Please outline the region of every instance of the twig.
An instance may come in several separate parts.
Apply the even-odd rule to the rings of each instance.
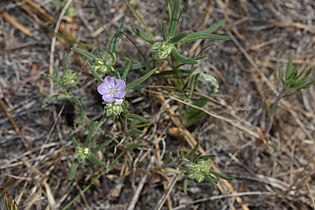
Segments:
[[[170,185],[168,189],[164,194],[160,200],[159,201],[155,209],[153,210],[160,210],[163,206],[168,196],[169,196],[177,181],[180,176],[180,173],[179,173],[175,175],[171,181]]]
[[[13,118],[11,113],[6,105],[3,101],[4,100],[0,99],[0,106],[4,111],[7,116],[13,127],[17,133],[20,133],[20,129],[19,127]]]
[[[132,210],[134,209],[137,202],[139,198],[141,192],[145,183],[146,183],[148,175],[146,174],[145,174],[140,181],[138,186],[130,203],[127,209],[128,210]],[[154,156],[152,156],[150,162],[148,166],[148,170],[150,170],[151,167],[154,162]]]
[[[249,196],[260,195],[258,196],[264,195],[273,196],[277,194],[273,192],[264,192],[258,191],[254,191],[252,192],[243,192],[239,193],[231,194],[224,195],[212,196],[208,198],[204,198],[196,200],[190,203],[184,204],[176,207],[172,210],[177,210],[185,208],[190,205],[192,205],[203,202],[216,200],[219,199],[230,198],[238,196]]]

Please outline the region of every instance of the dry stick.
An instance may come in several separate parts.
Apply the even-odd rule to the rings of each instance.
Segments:
[[[57,21],[54,31],[54,33],[51,45],[50,56],[49,74],[52,75],[53,75],[53,70],[54,58],[55,46],[57,37],[56,36],[59,30],[59,28],[61,24],[61,22],[66,12],[66,11],[69,7],[73,0],[68,0],[61,12]],[[53,91],[53,80],[50,80],[50,92],[52,95]]]
[[[166,200],[169,196],[177,181],[180,176],[180,173],[179,173],[177,174],[173,177],[173,178],[170,183],[170,185],[166,193],[164,193],[164,194],[160,200],[159,201],[155,209],[153,210],[160,210],[163,206]]]
[[[0,99],[0,106],[4,111],[12,125],[17,133],[20,133],[20,129],[16,122],[15,121],[11,113],[6,105],[3,101],[4,100]]]
[[[132,210],[134,209],[137,202],[139,198],[141,192],[145,183],[146,183],[148,175],[146,174],[145,174],[140,181],[138,186],[130,203],[127,210]],[[149,164],[147,169],[150,170],[151,167],[154,161],[154,156],[152,156]]]
[[[20,23],[15,19],[11,16],[9,14],[6,10],[1,7],[0,8],[0,13],[3,18],[8,22],[14,26],[16,28],[28,36],[32,37],[33,35],[31,31]]]
[[[167,111],[170,116],[172,121],[179,129],[185,139],[191,148],[193,148],[197,143],[197,142],[190,132],[185,128],[184,127],[180,121],[176,116],[174,112],[166,101],[163,95],[161,94],[157,94],[157,98],[162,102],[162,105],[166,111]],[[220,182],[217,186],[221,193],[226,194],[226,192],[223,186],[232,194],[238,193],[234,190],[232,185],[227,180],[223,179],[221,180],[222,184],[221,186]],[[241,205],[243,210],[249,210],[249,209],[246,204],[244,204],[241,198],[237,196],[236,199],[237,203]],[[221,173],[220,169],[211,161],[212,167],[216,172]],[[205,150],[201,147],[199,147],[198,150],[201,154],[205,155],[206,154]]]
[[[183,204],[174,208],[173,210],[177,210],[185,208],[189,205],[193,205],[199,203],[209,201],[220,199],[236,197],[237,196],[250,196],[257,195],[259,196],[264,195],[273,196],[277,194],[274,192],[269,192],[257,191],[253,191],[251,192],[244,192],[233,194],[222,195],[214,196],[207,198],[205,198],[199,199],[187,204]]]

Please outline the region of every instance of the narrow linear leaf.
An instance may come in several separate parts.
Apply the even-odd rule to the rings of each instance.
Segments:
[[[211,169],[210,168],[210,173],[217,177],[228,180],[233,180],[233,177],[228,176],[217,172]]]
[[[171,43],[176,43],[180,41],[186,37],[189,33],[187,32],[182,32],[177,35],[173,37],[168,41]]]
[[[214,32],[214,31],[220,27],[225,24],[226,20],[224,19],[220,21],[212,25],[212,26],[205,30],[205,32],[210,33]]]
[[[130,3],[130,0],[125,0],[125,1],[127,4],[129,8],[132,12],[133,14],[145,29],[148,35],[149,33],[150,35],[150,32],[147,25],[146,24],[144,20],[139,13],[135,10],[134,6]]]
[[[172,54],[176,60],[177,60],[183,63],[188,64],[196,64],[197,62],[198,61],[192,58],[187,57],[179,53],[179,51],[174,47],[172,50]]]
[[[184,42],[188,42],[193,41],[200,39],[205,39],[221,41],[226,41],[231,39],[230,36],[226,35],[222,35],[214,34],[203,32],[195,32],[197,33],[193,33],[189,34],[180,41]]]
[[[93,54],[87,51],[80,48],[73,48],[73,49],[75,52],[80,54],[84,56],[89,60],[92,60],[97,57],[98,56],[96,56]]]
[[[142,122],[148,124],[152,124],[150,123],[152,122],[147,119],[139,115],[135,114],[128,114],[127,116],[127,120],[128,119],[132,121],[137,121]]]
[[[74,178],[79,165],[79,163],[76,159],[72,164],[70,169],[70,173],[68,177],[69,180],[73,180]]]
[[[133,89],[138,86],[142,83],[148,79],[155,73],[156,69],[155,67],[154,69],[153,69],[141,77],[128,84],[126,88],[126,91]]]
[[[91,143],[92,137],[93,139],[95,129],[98,123],[98,122],[95,121],[95,123],[94,121],[90,127],[88,135],[85,142],[84,147],[85,147],[89,148]]]
[[[90,153],[87,155],[87,158],[92,162],[101,166],[106,167],[107,167],[105,163],[96,157],[94,154]]]
[[[123,25],[122,23],[114,35],[109,45],[108,53],[112,55],[114,55],[116,51],[117,45],[121,36],[123,32]]]
[[[200,145],[200,143],[198,140],[196,144],[194,147],[190,152],[185,155],[185,158],[190,159],[197,151]]]
[[[169,35],[166,21],[163,21],[162,26],[162,31],[163,39],[166,41],[170,40],[169,39]]]
[[[217,184],[218,182],[218,180],[216,178],[210,175],[207,175],[206,178],[211,184],[214,188]]]
[[[104,142],[96,147],[92,149],[91,150],[92,153],[95,153],[101,150],[111,143],[113,140],[108,140]]]
[[[175,0],[172,10],[171,15],[170,25],[169,32],[169,36],[172,37],[173,37],[175,33],[178,20],[179,6],[179,0]]]
[[[289,77],[291,73],[291,70],[294,57],[292,54],[289,59],[289,62],[288,62],[285,74],[285,79],[286,81]]]
[[[142,31],[138,28],[132,23],[130,26],[132,31],[138,36],[147,42],[153,44],[154,42],[154,41],[153,37],[149,35]]]
[[[128,74],[132,66],[132,62],[130,60],[127,65],[127,66],[124,67],[123,72],[122,79],[125,80],[126,80]]]
[[[183,189],[185,194],[187,194],[187,190],[189,181],[189,179],[185,177],[183,184]]]
[[[58,100],[69,98],[69,95],[60,93],[58,94],[52,95],[46,98],[43,103],[42,108],[45,108],[52,103]]]

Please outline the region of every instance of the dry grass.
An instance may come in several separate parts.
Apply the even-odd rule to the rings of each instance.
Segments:
[[[164,209],[247,209],[284,209],[301,210],[314,208],[315,181],[315,86],[303,91],[282,102],[276,115],[269,142],[257,148],[258,128],[265,128],[268,120],[262,108],[262,101],[271,101],[275,98],[280,85],[277,73],[279,65],[285,65],[293,52],[296,56],[295,62],[305,66],[315,66],[315,2],[304,0],[248,1],[210,1],[200,0],[190,1],[189,6],[183,15],[180,30],[196,31],[205,29],[218,20],[227,19],[227,23],[219,33],[230,34],[234,39],[223,43],[197,42],[192,46],[182,46],[187,54],[193,54],[208,46],[207,57],[200,65],[204,71],[208,72],[220,79],[221,86],[220,91],[204,109],[208,116],[192,128],[182,131],[184,136],[164,135],[181,127],[177,108],[185,104],[177,96],[165,93],[163,97],[156,96],[154,87],[145,91],[134,93],[130,101],[133,111],[150,119],[154,124],[153,128],[143,132],[143,140],[147,143],[146,147],[130,154],[135,157],[132,167],[117,163],[97,179],[99,167],[89,165],[80,169],[74,181],[67,180],[74,151],[67,134],[73,127],[73,107],[64,101],[45,109],[41,108],[42,102],[49,93],[60,91],[40,75],[53,71],[52,65],[61,65],[64,53],[70,53],[71,60],[70,67],[80,74],[81,93],[89,116],[97,120],[103,110],[95,90],[96,84],[87,69],[86,61],[70,52],[74,40],[79,40],[96,48],[105,49],[111,36],[123,20],[126,26],[131,22],[137,22],[124,1],[109,1],[92,0],[73,1],[78,17],[62,21],[58,31],[69,39],[63,39],[58,35],[55,43],[52,42],[55,26],[62,9],[57,10],[52,1],[17,0],[0,2],[0,66],[0,126],[0,190],[7,193],[16,200],[20,209],[61,209],[91,184],[70,209],[128,209],[152,209],[165,197]],[[189,195],[184,195],[182,188],[182,177],[170,176],[156,167],[161,163],[164,150],[176,152],[179,147],[184,147],[198,137],[205,153],[217,155],[213,161],[222,172],[236,177],[230,184],[236,195],[229,194],[228,184],[221,183],[221,188],[213,188],[207,183],[189,185]],[[157,27],[158,21],[167,17],[165,1],[137,1],[132,1],[147,22],[150,29],[158,34]],[[113,122],[101,133],[101,137],[117,137],[121,131],[120,125]],[[121,48],[139,58],[128,39],[122,39]],[[150,53],[147,45],[136,39],[137,44],[144,54]],[[206,94],[210,87],[203,83],[198,90]],[[112,152],[105,152],[104,159],[113,157]],[[78,136],[84,137],[86,133],[75,131]],[[242,206],[236,198],[242,198]],[[107,150],[114,151],[114,147]]]

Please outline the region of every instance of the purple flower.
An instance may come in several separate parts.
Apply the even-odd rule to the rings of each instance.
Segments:
[[[97,89],[100,94],[102,95],[102,99],[106,102],[122,101],[120,99],[124,98],[124,97],[126,94],[126,89],[125,91],[126,85],[126,84],[124,80],[120,79],[116,79],[115,77],[107,76],[104,80],[104,82],[99,85]]]

